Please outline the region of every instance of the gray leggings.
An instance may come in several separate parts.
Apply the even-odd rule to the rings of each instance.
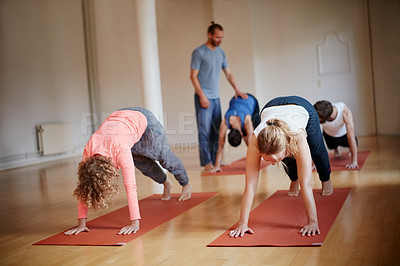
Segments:
[[[162,167],[169,171],[175,178],[182,187],[189,183],[188,175],[182,162],[171,150],[168,142],[164,128],[161,124],[149,110],[141,107],[127,107],[119,110],[129,110],[141,112],[146,117],[148,125],[144,133],[138,142],[132,147],[131,151],[135,166],[139,170],[145,175],[151,178],[158,183],[163,184],[167,177],[163,170],[156,162],[157,160]]]

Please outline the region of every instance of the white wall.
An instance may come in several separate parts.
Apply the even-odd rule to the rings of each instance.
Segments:
[[[164,124],[167,130],[167,134],[168,138],[171,143],[184,143],[188,145],[197,142],[197,133],[196,118],[194,114],[194,89],[189,78],[191,53],[197,47],[206,42],[207,38],[207,28],[212,19],[212,14],[211,1],[197,0],[188,1],[184,0],[167,1],[161,0],[156,1],[157,19],[157,25],[159,48],[161,80],[161,84],[163,92]]]
[[[399,135],[400,131],[400,57],[399,49],[400,45],[400,1],[396,0],[370,0],[371,25],[373,70],[375,91],[375,98],[377,117],[377,133],[381,135]]]
[[[224,28],[224,39],[221,46],[225,51],[227,58],[229,67],[233,74],[239,88],[244,92],[248,92],[254,95],[256,92],[254,64],[254,46],[252,33],[251,0],[213,0],[213,14],[215,22],[221,24]],[[227,81],[224,75],[221,78],[221,102],[223,114],[228,108],[230,99],[235,95],[231,85]]]
[[[286,1],[271,1],[257,0],[252,2],[254,39],[256,59],[256,78],[257,90],[260,102],[265,102],[274,97],[284,95],[301,95],[314,104],[317,100],[343,101],[353,110],[356,130],[356,135],[369,135],[374,134],[374,119],[372,94],[372,85],[370,73],[370,63],[368,53],[368,29],[362,1],[313,0],[301,1],[292,0]],[[350,62],[349,70],[339,73],[320,74],[318,60],[317,45],[322,44],[327,33],[334,31],[349,48],[348,58]]]
[[[49,0],[25,1],[1,0],[0,5],[0,108],[0,163],[12,160],[31,159],[37,157],[37,144],[35,130],[36,124],[55,122],[70,122],[72,129],[73,146],[79,150],[87,140],[90,133],[82,124],[82,116],[90,112],[89,107],[81,9],[81,0],[63,0],[55,1]]]
[[[142,98],[139,50],[138,46],[135,10],[135,4],[134,0],[120,0],[116,1],[102,0],[97,0],[93,2],[94,4],[94,10],[96,38],[98,69],[98,94],[99,102],[98,111],[102,116],[99,122],[102,122],[107,115],[119,108],[142,105]]]

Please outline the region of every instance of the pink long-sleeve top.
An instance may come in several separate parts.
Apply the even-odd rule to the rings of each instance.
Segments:
[[[147,126],[147,118],[141,113],[136,111],[126,110],[122,110],[114,112],[106,118],[95,133],[91,137],[85,147],[83,154],[83,160],[97,154],[107,157],[111,157],[115,167],[122,170],[123,180],[127,196],[130,216],[130,220],[136,220],[141,218],[139,210],[135,174],[134,164],[131,152],[131,149],[135,143],[139,141]],[[87,218],[88,207],[86,203],[78,202],[78,218]]]

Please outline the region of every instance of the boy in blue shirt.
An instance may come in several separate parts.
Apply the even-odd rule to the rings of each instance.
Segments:
[[[214,169],[213,168],[212,172],[220,172],[221,170],[220,165],[221,161],[226,137],[226,133],[229,129],[230,131],[228,135],[228,141],[231,146],[236,147],[240,145],[243,138],[247,146],[253,131],[258,125],[261,119],[259,113],[259,107],[257,99],[252,95],[248,93],[248,98],[244,99],[240,97],[235,98],[234,96],[229,103],[229,108],[226,113],[224,118],[220,125],[219,136],[219,145],[216,157]]]

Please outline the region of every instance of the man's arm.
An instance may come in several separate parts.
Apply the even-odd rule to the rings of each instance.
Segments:
[[[249,96],[245,93],[241,92],[238,88],[235,80],[232,73],[229,68],[228,68],[223,69],[223,70],[228,81],[231,85],[233,88],[235,92],[235,98],[237,98],[239,96],[244,99],[247,99],[248,97]]]
[[[343,119],[345,123],[347,131],[347,136],[349,144],[349,146],[351,154],[351,159],[352,163],[345,166],[348,167],[346,168],[353,169],[358,168],[358,162],[357,151],[358,153],[357,145],[355,137],[354,125],[352,113],[350,109],[346,106],[345,106],[343,110]]]
[[[205,95],[202,89],[198,78],[199,70],[195,69],[191,69],[190,76],[191,81],[195,90],[195,93],[199,96],[200,102],[201,107],[206,108],[208,108],[210,104],[209,100],[208,99]]]

